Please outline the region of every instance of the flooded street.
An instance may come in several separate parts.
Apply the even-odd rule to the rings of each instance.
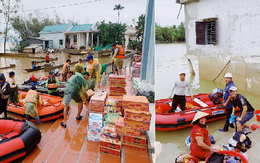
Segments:
[[[192,88],[193,94],[202,93],[209,93],[215,88],[220,88],[224,89],[225,86],[220,84],[214,83],[210,81],[199,78],[199,70],[198,61],[191,59],[196,76],[191,76],[189,72],[187,59],[185,58],[186,50],[186,44],[157,44],[156,47],[156,100],[160,99],[164,99],[169,97],[171,90],[175,81],[180,79],[178,75],[181,70],[183,70],[187,73],[186,80],[189,81]],[[155,161],[158,163],[173,163],[176,157],[184,153],[189,153],[189,150],[185,143],[186,138],[190,135],[191,128],[186,128],[181,130],[166,132],[156,132],[156,140],[161,142],[163,146],[161,156]],[[224,126],[224,119],[216,121],[207,124],[209,133],[214,136],[215,140],[218,140],[227,135],[233,132],[233,130],[224,133],[217,131]],[[259,100],[260,96],[255,95],[248,92],[242,91],[238,89],[240,94],[244,95],[256,110],[260,110],[259,106],[260,102]],[[233,80],[235,84],[239,82],[238,78]],[[257,120],[255,116],[251,121]],[[185,95],[189,95],[188,89]]]

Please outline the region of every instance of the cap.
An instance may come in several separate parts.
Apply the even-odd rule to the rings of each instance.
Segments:
[[[112,46],[116,46],[115,42],[114,44],[113,42]]]
[[[84,75],[85,75],[89,76],[89,72],[87,71],[85,71],[81,74]]]
[[[51,71],[49,71],[49,74],[53,74],[53,72]]]
[[[224,78],[228,77],[232,78],[232,74],[230,73],[226,73],[224,77],[226,77]]]
[[[193,123],[201,118],[208,116],[209,116],[209,114],[204,112],[198,111],[195,115],[192,122]]]
[[[87,62],[91,59],[93,59],[93,56],[92,55],[88,55],[85,61]]]
[[[67,59],[66,62],[71,62],[71,60],[69,59]]]
[[[228,90],[231,91],[237,91],[237,88],[234,86],[233,86]]]
[[[121,43],[117,42],[116,41],[116,45],[119,45]]]
[[[183,74],[187,75],[186,74],[184,71],[180,71],[179,75]]]

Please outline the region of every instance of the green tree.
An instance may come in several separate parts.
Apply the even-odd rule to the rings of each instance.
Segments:
[[[113,10],[118,10],[118,24],[119,22],[120,12],[119,11],[125,8],[123,7],[125,6],[121,6],[121,4],[118,4],[117,6],[116,4]]]
[[[98,27],[99,33],[98,31],[98,35],[100,39],[100,40],[103,45],[110,44],[114,43],[118,41],[118,42],[122,43],[126,40],[125,39],[126,24],[121,24],[109,22],[108,24],[103,20]]]
[[[137,38],[141,39],[141,44],[143,42],[143,38],[145,23],[145,14],[143,14],[139,16],[138,19],[137,26],[135,26],[136,30],[137,30],[136,35]]]
[[[18,0],[1,0],[2,10],[4,11],[2,11],[4,15],[4,21],[5,25],[4,30],[4,53],[6,53],[6,44],[8,37],[8,33],[10,29],[10,24],[12,17],[16,14],[18,9],[19,9],[19,5],[20,1]]]

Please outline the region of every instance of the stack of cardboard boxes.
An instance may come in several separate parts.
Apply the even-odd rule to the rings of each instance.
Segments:
[[[109,92],[110,90],[109,95],[112,96],[119,96],[126,95],[125,87],[126,87],[125,75],[117,75],[111,74],[110,73],[108,82],[109,88]]]
[[[136,62],[133,66],[132,73],[132,77],[138,77],[139,79],[140,75],[141,63],[142,62]]]
[[[87,133],[87,140],[92,141],[99,142],[100,137],[102,132],[103,122],[103,118],[102,114],[100,114],[90,113],[89,116],[88,126]]]
[[[120,117],[117,118],[116,127],[116,132],[122,134],[122,145],[125,146],[137,149],[143,150],[147,150],[146,132],[144,131],[149,131],[151,118],[151,114],[149,110],[149,103],[146,97],[144,96],[129,96],[125,95],[124,97],[123,95],[123,107],[125,115],[124,118]]]

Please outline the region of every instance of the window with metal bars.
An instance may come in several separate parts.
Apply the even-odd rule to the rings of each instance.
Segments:
[[[217,43],[217,19],[208,19],[202,22],[196,22],[196,44],[198,45],[202,45],[211,44],[216,45]]]

